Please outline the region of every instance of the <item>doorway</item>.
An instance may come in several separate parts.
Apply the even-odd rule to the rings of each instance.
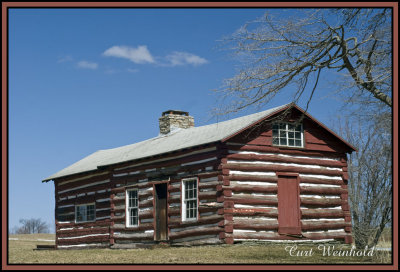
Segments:
[[[154,239],[157,241],[164,241],[168,240],[167,209],[167,188],[168,184],[166,183],[162,183],[160,184],[156,184],[154,188],[155,194],[155,234]]]

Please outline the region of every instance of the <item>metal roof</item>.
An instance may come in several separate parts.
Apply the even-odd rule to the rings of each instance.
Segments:
[[[260,120],[290,105],[286,104],[281,106],[257,113],[225,121],[203,126],[184,129],[179,129],[165,135],[161,135],[141,142],[116,148],[98,151],[67,167],[43,180],[47,181],[66,176],[95,170],[99,167],[130,161],[170,152],[182,149],[219,141],[233,135]]]

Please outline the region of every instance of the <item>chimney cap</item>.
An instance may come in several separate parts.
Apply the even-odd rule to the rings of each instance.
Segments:
[[[189,113],[184,111],[176,110],[166,110],[168,111],[164,111],[162,114],[162,116],[168,115],[169,114],[182,115],[189,116]]]

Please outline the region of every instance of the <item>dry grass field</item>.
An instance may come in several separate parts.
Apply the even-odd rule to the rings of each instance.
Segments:
[[[296,245],[293,243],[281,243],[277,244],[257,243],[242,243],[231,245],[186,247],[156,246],[150,249],[126,249],[122,250],[106,249],[52,250],[34,250],[38,244],[43,245],[50,244],[54,244],[54,234],[37,234],[29,235],[10,235],[9,240],[9,250],[8,258],[9,264],[130,264],[372,264],[374,263],[379,264],[391,262],[391,256],[389,252],[375,251],[372,256],[323,256],[323,252],[318,249],[318,245],[324,245],[316,243],[298,245],[297,251],[293,251],[292,254],[302,253],[303,256],[290,256],[289,252],[284,247]],[[349,249],[351,248],[338,244],[330,244],[331,248],[335,245],[335,249]],[[312,248],[313,256],[304,256]],[[326,244],[326,250],[329,244]]]

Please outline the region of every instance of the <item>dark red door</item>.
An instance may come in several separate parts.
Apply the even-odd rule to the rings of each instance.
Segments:
[[[296,176],[278,176],[278,222],[279,226],[278,231],[281,234],[301,234],[300,213],[300,209],[299,186],[298,181]]]

